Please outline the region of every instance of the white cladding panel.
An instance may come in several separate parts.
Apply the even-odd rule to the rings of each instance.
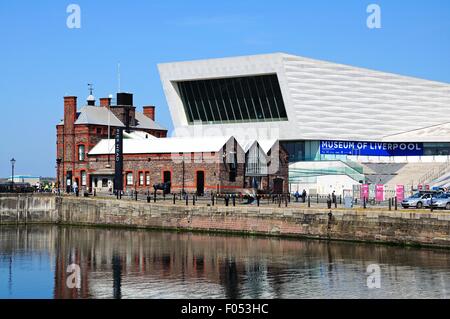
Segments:
[[[285,140],[308,139],[314,140],[327,139],[376,141],[388,136],[450,121],[450,84],[441,83],[316,60],[280,53],[272,54],[174,63],[160,64],[159,69],[163,86],[171,113],[177,136],[226,136],[233,135],[240,141],[252,139],[278,139]],[[202,124],[202,131],[195,125],[188,125],[183,105],[174,85],[176,81],[253,75],[277,73],[289,121],[242,124]]]

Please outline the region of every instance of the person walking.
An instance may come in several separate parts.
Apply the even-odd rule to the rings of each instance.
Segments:
[[[296,200],[296,202],[298,202],[300,195],[298,191],[299,190],[297,190],[294,195],[294,196]]]
[[[304,189],[302,193],[302,202],[305,203],[306,202],[306,198],[307,194],[306,190]]]
[[[78,193],[78,185],[76,181],[73,183],[73,189],[75,194],[77,195]]]

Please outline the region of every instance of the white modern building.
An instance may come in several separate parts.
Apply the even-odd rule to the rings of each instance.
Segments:
[[[311,59],[282,53],[159,64],[159,71],[177,136],[235,136],[242,146],[252,140],[279,139],[290,154],[291,168],[290,183],[319,192],[327,192],[331,189],[344,189],[367,179],[372,183],[395,183],[414,184],[429,182],[446,169],[450,153],[450,85],[448,84]],[[401,180],[403,169],[414,171],[410,163],[416,164],[415,175],[409,180]]]

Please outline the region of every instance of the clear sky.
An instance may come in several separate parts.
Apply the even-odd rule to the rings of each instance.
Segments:
[[[77,95],[81,105],[88,94],[87,83],[94,83],[96,98],[106,96],[117,91],[117,62],[121,63],[122,90],[135,93],[135,106],[157,105],[157,121],[172,130],[171,119],[157,70],[157,63],[228,56],[282,52],[450,83],[450,0],[312,0],[308,1],[292,0],[132,0],[77,0],[65,1],[46,0],[32,1],[0,1],[0,100],[2,131],[0,150],[0,176],[10,176],[10,158],[17,158],[16,173],[49,176],[55,176],[55,126],[63,115],[63,95]],[[81,29],[69,29],[66,24],[67,16],[66,9],[71,2],[81,7]],[[365,23],[369,14],[365,11],[369,4],[378,4],[381,9],[381,29],[369,29]],[[431,112],[429,116],[440,116]]]

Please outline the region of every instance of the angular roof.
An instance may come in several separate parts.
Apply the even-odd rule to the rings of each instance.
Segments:
[[[124,126],[122,122],[110,111],[106,107],[92,106],[84,106],[79,112],[78,117],[74,124],[87,124],[106,125],[110,124],[111,126],[122,127]],[[108,115],[109,117],[109,123],[108,120]]]
[[[413,130],[398,134],[386,136],[383,139],[383,141],[390,142],[450,142],[450,122],[441,124],[435,125],[419,129]]]
[[[263,130],[276,133],[268,136],[283,140],[350,140],[379,141],[385,136],[439,124],[450,120],[450,84],[377,71],[281,53],[159,64],[159,72],[176,131],[186,136],[193,135],[196,125],[190,125],[180,96],[174,82],[260,75],[276,74],[279,82],[288,120],[253,122],[249,125],[232,123],[203,123],[202,127],[206,130],[213,128],[216,135],[234,135],[238,140],[247,138],[249,133],[242,128],[250,126],[251,130]],[[429,115],[431,110],[439,116]]]
[[[144,140],[140,139],[123,139],[123,154],[164,154],[187,153],[216,152],[220,151],[225,144],[234,137],[204,137],[200,138],[164,138],[148,139]],[[89,155],[97,155],[114,154],[114,149],[115,141],[104,139],[99,142],[89,153]]]
[[[90,105],[82,107],[77,113],[78,115],[77,121],[76,119],[75,124],[89,124],[102,125],[106,126],[108,125],[116,127],[126,127],[107,107],[95,106],[88,106]],[[168,130],[163,127],[154,121],[143,114],[142,112],[136,111],[135,113],[135,117],[137,124],[135,128],[141,129],[164,130]],[[61,121],[58,125],[63,125],[65,121]]]

